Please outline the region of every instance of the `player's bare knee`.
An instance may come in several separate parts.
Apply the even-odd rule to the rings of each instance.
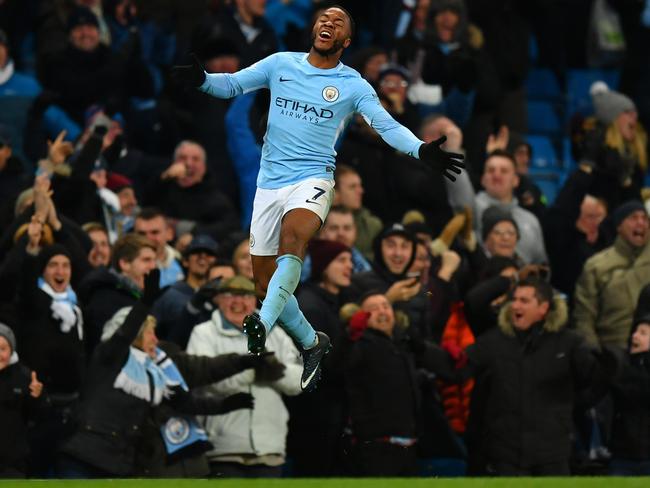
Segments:
[[[301,236],[296,232],[292,230],[283,232],[281,237],[279,255],[287,254],[291,254],[299,256],[303,255],[307,244]]]

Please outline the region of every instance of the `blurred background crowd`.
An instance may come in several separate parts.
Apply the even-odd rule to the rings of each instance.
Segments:
[[[0,0],[0,477],[454,476],[504,474],[650,474],[650,206],[647,127],[650,122],[650,9],[649,0],[339,0]],[[335,3],[347,8],[356,22],[356,37],[342,59],[372,84],[389,113],[426,142],[446,135],[445,150],[465,153],[468,170],[454,183],[385,144],[360,116],[351,120],[337,144],[336,195],[329,216],[309,248],[297,297],[307,318],[334,341],[317,392],[300,394],[301,353],[279,326],[269,335],[266,355],[248,356],[240,322],[257,307],[247,237],[269,101],[266,89],[225,101],[175,85],[168,72],[195,52],[208,72],[235,72],[277,51],[309,51],[312,25],[320,10]]]

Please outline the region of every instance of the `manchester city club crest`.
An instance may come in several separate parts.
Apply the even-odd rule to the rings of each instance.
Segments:
[[[249,247],[252,248],[254,247],[255,243],[255,238],[253,234],[251,232],[249,239]]]
[[[188,423],[185,419],[177,417],[173,417],[168,420],[165,427],[165,431],[167,438],[173,444],[178,444],[184,442],[189,436],[190,432],[190,428]]]
[[[328,86],[323,89],[322,94],[323,97],[326,101],[331,102],[335,102],[339,97],[339,92],[337,88],[333,86]]]

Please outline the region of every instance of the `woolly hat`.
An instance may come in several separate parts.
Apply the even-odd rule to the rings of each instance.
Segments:
[[[117,194],[124,189],[133,187],[133,182],[127,177],[119,173],[109,172],[107,178],[106,187],[110,190]]]
[[[10,327],[0,322],[0,337],[4,337],[8,342],[12,352],[16,352],[16,341],[14,333]]]
[[[511,213],[507,210],[497,205],[490,207],[483,212],[482,219],[482,238],[484,242],[492,230],[499,222],[508,221],[513,224],[517,233],[517,238],[518,240],[520,235],[518,226]]]
[[[611,124],[621,113],[629,111],[636,111],[636,107],[634,103],[630,98],[623,94],[612,90],[602,81],[596,81],[591,86],[590,91],[595,111],[596,118],[603,123],[607,125]]]
[[[67,248],[60,244],[56,243],[49,246],[43,248],[40,252],[38,258],[38,271],[42,274],[49,261],[55,256],[60,255],[64,255],[72,262],[71,256]]]
[[[70,15],[68,18],[67,29],[68,27],[68,32],[75,28],[81,25],[92,25],[99,28],[99,23],[97,17],[89,8],[83,7],[77,7]]]
[[[331,262],[335,259],[343,252],[351,252],[349,248],[343,244],[336,241],[319,239],[313,239],[309,244],[309,251],[312,261],[312,266],[311,279],[314,281],[320,281],[322,274]]]
[[[647,214],[646,209],[642,202],[635,200],[631,200],[622,204],[613,211],[612,217],[615,229],[629,216],[633,213],[637,211],[642,211]]]

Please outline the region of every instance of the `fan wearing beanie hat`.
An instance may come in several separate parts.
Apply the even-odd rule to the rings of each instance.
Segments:
[[[642,181],[642,174],[648,168],[647,139],[647,134],[638,120],[637,108],[632,100],[624,94],[611,90],[602,80],[591,85],[590,93],[592,98],[597,125],[586,133],[584,146],[585,150],[581,156],[583,160],[591,161],[602,171],[610,175],[616,175],[620,184],[627,186],[638,181]],[[615,206],[615,201],[609,203]],[[608,186],[609,181],[603,183]]]
[[[313,239],[309,244],[308,251],[312,260],[312,269],[311,280],[317,282],[330,291],[334,291],[338,292],[341,288],[349,286],[353,268],[350,248],[341,243],[335,241],[319,239]]]
[[[628,345],[629,334],[637,301],[642,289],[650,283],[650,220],[643,204],[636,200],[629,200],[618,207],[610,214],[617,233],[613,244],[588,259],[576,284],[574,296],[574,319],[577,331],[585,337],[590,345],[610,345],[624,348]]]
[[[490,256],[500,256],[510,258],[515,258],[515,250],[519,236],[519,228],[511,213],[507,209],[496,206],[492,206],[485,210],[482,216],[482,232],[483,246]]]
[[[16,341],[15,336],[11,328],[0,322],[0,371],[16,361],[17,361],[16,350]]]
[[[645,206],[641,201],[636,200],[632,200],[622,204],[613,211],[612,215],[612,219],[619,236],[631,246],[635,248],[643,248],[648,242],[650,235],[648,216]]]
[[[0,427],[2,434],[0,438],[0,478],[25,478],[29,459],[28,430],[28,422],[39,417],[42,406],[40,398],[43,392],[43,385],[39,380],[36,372],[32,371],[19,361],[16,351],[16,341],[13,331],[6,325],[0,322]]]
[[[608,126],[615,121],[622,113],[629,112],[636,112],[636,107],[634,103],[630,98],[623,94],[609,89],[606,83],[598,81],[591,85],[590,92],[594,107],[596,119]]]

